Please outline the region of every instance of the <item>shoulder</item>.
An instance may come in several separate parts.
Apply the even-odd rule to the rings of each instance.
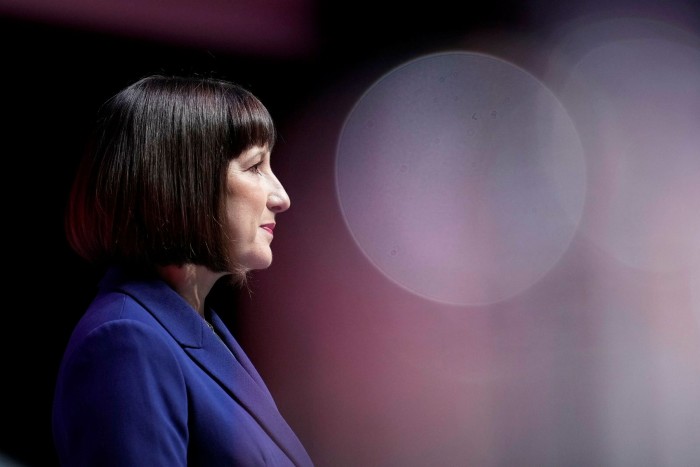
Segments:
[[[111,354],[118,354],[122,358],[136,357],[141,354],[150,354],[154,356],[160,353],[168,354],[172,353],[172,340],[151,313],[137,301],[125,293],[113,292],[97,295],[77,324],[71,335],[65,354],[65,359],[70,359],[72,355],[78,352],[82,354],[99,354],[101,359],[108,359]]]
[[[143,332],[148,333],[148,328],[156,329],[157,322],[145,307],[128,294],[122,292],[113,291],[106,293],[101,293],[95,298],[77,324],[73,333],[72,339],[88,335],[99,328],[112,328],[126,332],[134,332],[141,328]]]
[[[123,397],[148,391],[153,382],[158,381],[159,387],[167,387],[179,393],[184,389],[187,369],[183,367],[182,349],[157,323],[152,317],[137,312],[138,307],[128,296],[110,297],[109,306],[91,308],[75,329],[69,340],[60,365],[57,380],[58,394],[64,389],[81,387],[99,394],[119,393]],[[128,313],[113,312],[124,307],[130,308]]]

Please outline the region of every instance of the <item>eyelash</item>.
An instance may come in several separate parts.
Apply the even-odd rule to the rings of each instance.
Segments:
[[[248,169],[257,174],[261,174],[260,166],[264,163],[262,161],[258,163]]]

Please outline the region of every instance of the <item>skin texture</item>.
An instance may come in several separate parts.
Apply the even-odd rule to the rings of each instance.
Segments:
[[[264,269],[270,266],[272,259],[271,243],[274,235],[269,231],[274,228],[276,215],[285,211],[290,207],[290,198],[273,172],[270,163],[270,150],[266,147],[253,146],[230,162],[227,171],[227,188],[226,209],[229,223],[232,261],[247,270]],[[227,273],[216,273],[201,265],[187,264],[181,266],[170,265],[157,268],[162,278],[176,291],[187,300],[200,315],[204,316],[204,302],[207,295],[217,280]]]
[[[276,215],[287,210],[290,206],[290,200],[285,190],[271,169],[270,160],[270,151],[266,148],[252,147],[230,162],[227,177],[227,212],[230,228],[233,261],[250,270],[267,268],[272,263],[272,252],[270,246],[273,234],[261,226],[274,224]]]

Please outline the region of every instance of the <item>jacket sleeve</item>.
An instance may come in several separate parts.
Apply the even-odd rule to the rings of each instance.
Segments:
[[[73,467],[88,466],[185,466],[187,462],[187,392],[181,368],[171,349],[162,336],[143,323],[133,320],[119,320],[103,324],[93,330],[72,347],[59,372],[54,403],[53,427],[60,464]]]

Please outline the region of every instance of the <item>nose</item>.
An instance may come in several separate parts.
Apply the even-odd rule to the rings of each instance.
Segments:
[[[272,188],[268,196],[267,203],[267,208],[276,213],[280,213],[286,211],[291,206],[291,201],[286,191],[277,178],[273,174],[272,179]]]

